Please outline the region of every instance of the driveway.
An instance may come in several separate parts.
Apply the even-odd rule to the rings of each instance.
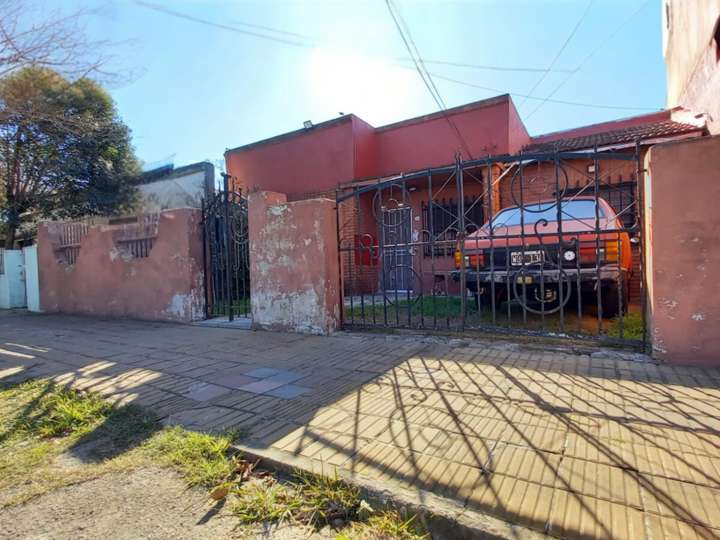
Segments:
[[[426,504],[445,505],[463,515],[482,513],[554,536],[566,538],[720,538],[720,370],[672,367],[624,360],[613,354],[582,355],[494,344],[345,334],[323,337],[129,321],[6,312],[0,315],[0,381],[49,376],[74,387],[100,392],[115,403],[137,403],[153,409],[173,423],[200,430],[238,429],[244,446],[284,462],[306,464],[330,474],[333,469]]]

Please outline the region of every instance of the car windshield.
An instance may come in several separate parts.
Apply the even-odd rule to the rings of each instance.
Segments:
[[[492,223],[493,227],[507,227],[521,224],[521,213],[524,224],[533,224],[543,219],[549,222],[557,221],[557,208],[554,201],[548,202],[525,205],[525,211],[522,213],[519,207],[513,207],[503,210],[494,217]],[[562,221],[595,219],[595,200],[577,200],[561,201],[561,207]],[[602,205],[598,205],[599,217],[604,219],[605,215]]]

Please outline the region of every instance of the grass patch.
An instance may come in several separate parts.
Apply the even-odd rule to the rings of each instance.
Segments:
[[[387,510],[370,516],[367,520],[351,524],[347,529],[339,533],[335,540],[424,540],[430,537],[426,529],[419,521],[416,515],[410,515],[394,510]]]
[[[642,314],[638,312],[632,312],[634,313],[629,313],[622,317],[622,323],[623,331],[622,335],[623,339],[628,339],[643,340],[643,327],[644,329]],[[609,325],[606,332],[609,337],[620,338],[620,321],[621,317],[616,317]]]
[[[190,486],[199,486],[210,488],[228,480],[234,471],[235,465],[230,455],[231,448],[235,435],[212,435],[195,432],[187,431],[179,427],[168,427],[160,432],[146,443],[146,448],[161,461],[178,469],[186,478]]]
[[[189,485],[208,489],[209,500],[227,499],[228,506],[242,525],[291,523],[318,528],[329,526],[339,531],[340,538],[396,538],[414,540],[428,537],[415,518],[390,510],[374,511],[361,497],[359,490],[335,476],[315,475],[299,472],[289,479],[279,479],[269,473],[255,470],[255,464],[244,460],[233,451],[232,444],[238,434],[213,435],[189,431],[176,427],[162,427],[156,418],[143,409],[131,405],[115,408],[97,396],[53,385],[50,381],[33,381],[11,387],[0,387],[0,508],[20,504],[54,489],[100,477],[110,473],[126,472],[149,466],[168,466],[181,473]]]

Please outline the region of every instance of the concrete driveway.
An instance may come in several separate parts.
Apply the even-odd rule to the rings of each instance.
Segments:
[[[670,367],[624,360],[612,355],[581,355],[484,343],[433,342],[426,340],[358,335],[319,337],[165,324],[5,312],[0,315],[0,382],[48,376],[74,387],[96,391],[118,403],[138,403],[156,411],[170,422],[201,430],[239,429],[243,446],[276,460],[343,474],[430,506],[452,509],[459,517],[485,514],[542,533],[564,538],[720,538],[720,370]]]

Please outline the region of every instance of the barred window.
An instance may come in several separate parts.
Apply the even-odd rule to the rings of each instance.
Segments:
[[[442,199],[421,203],[422,225],[425,232],[423,240],[424,244],[424,256],[453,256],[458,229],[458,205],[455,199]],[[465,227],[466,233],[472,233],[484,224],[484,211],[482,197],[478,196],[464,199]]]

